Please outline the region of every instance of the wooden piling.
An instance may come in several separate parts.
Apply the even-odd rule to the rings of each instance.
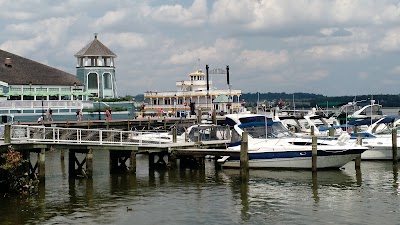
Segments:
[[[167,122],[166,118],[164,118],[163,123],[163,129],[166,130],[167,130]]]
[[[177,168],[177,162],[176,151],[171,151],[168,155],[168,164],[170,169],[174,169]]]
[[[310,136],[311,134],[313,136],[315,132],[314,130],[314,126],[311,126]]]
[[[136,152],[132,150],[130,156],[130,160],[129,173],[134,174],[136,174]]]
[[[90,129],[90,121],[91,120],[87,119],[87,128]]]
[[[64,161],[65,157],[64,154],[65,156],[65,151],[66,150],[62,149],[60,151],[60,160],[63,161]]]
[[[44,181],[45,179],[45,148],[42,148],[38,154],[37,162],[38,164],[38,178],[40,181]]]
[[[176,143],[177,141],[177,128],[175,127],[174,126],[172,132],[173,130],[173,143]]]
[[[215,108],[212,112],[212,120],[213,124],[217,124],[216,112]]]
[[[93,176],[93,149],[90,148],[86,154],[86,177],[88,178],[92,178]]]
[[[392,155],[393,165],[396,165],[398,161],[397,152],[397,129],[393,128],[395,129],[392,129]]]
[[[201,116],[202,118],[202,113],[201,109],[198,109],[197,116],[197,123],[200,124],[202,119]]]
[[[240,153],[240,177],[242,181],[246,181],[248,180],[249,172],[249,167],[248,148],[248,135],[247,131],[244,131],[242,134],[241,148]]]
[[[355,169],[358,170],[360,169],[361,161],[361,155],[355,158]],[[362,138],[360,133],[358,133],[357,136],[357,143],[358,145],[362,145]]]
[[[69,177],[74,177],[76,176],[75,163],[76,157],[75,155],[75,151],[71,149],[69,149],[68,167],[68,171]]]
[[[317,137],[313,135],[312,138],[312,172],[317,172]],[[313,133],[313,128],[312,131]]]
[[[334,135],[334,129],[335,128],[331,127],[329,129],[329,136],[333,137]]]
[[[4,143],[6,144],[10,144],[11,142],[11,126],[10,124],[6,124],[5,126],[4,133]]]
[[[148,119],[147,130],[150,130],[151,128],[151,121],[149,116]]]
[[[149,167],[150,169],[154,169],[155,167],[154,157],[154,153],[149,153],[148,157],[149,161]]]

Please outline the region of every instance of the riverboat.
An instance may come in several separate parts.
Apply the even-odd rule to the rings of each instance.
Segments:
[[[201,70],[198,70],[189,74],[189,80],[176,81],[176,91],[166,91],[162,92],[156,91],[148,91],[144,93],[144,102],[142,106],[141,116],[167,116],[185,117],[189,115],[195,115],[199,109],[200,110],[205,113],[204,116],[210,116],[214,109],[217,114],[222,115],[229,113],[237,113],[245,111],[244,101],[240,99],[241,94],[241,90],[236,89],[232,89],[229,83],[227,89],[218,89],[214,88],[212,82],[207,79],[207,75]]]

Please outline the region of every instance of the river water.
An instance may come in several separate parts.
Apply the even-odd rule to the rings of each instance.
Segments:
[[[392,162],[372,162],[362,161],[361,172],[354,169],[354,161],[348,164],[340,170],[318,172],[317,177],[313,177],[310,171],[250,170],[249,182],[241,183],[238,170],[216,170],[213,161],[206,161],[205,170],[194,169],[157,171],[149,171],[147,157],[143,155],[138,156],[137,175],[109,175],[108,151],[94,151],[94,174],[92,179],[68,179],[68,157],[62,162],[58,151],[46,152],[46,183],[41,188],[38,195],[28,199],[0,197],[0,224],[163,224],[324,224],[400,224],[400,193],[397,168],[392,166]]]

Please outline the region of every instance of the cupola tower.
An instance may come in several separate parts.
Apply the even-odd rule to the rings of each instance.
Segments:
[[[77,59],[77,76],[80,80],[85,86],[85,91],[88,93],[89,97],[108,98],[113,98],[117,97],[117,89],[114,59],[117,57],[114,53],[97,39],[97,34],[95,34],[94,39],[87,45],[74,55]]]

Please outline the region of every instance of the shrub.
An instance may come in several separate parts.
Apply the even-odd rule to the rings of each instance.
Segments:
[[[36,192],[37,188],[39,182],[37,178],[31,179],[26,171],[24,171],[24,167],[28,161],[23,159],[22,153],[14,150],[12,146],[9,146],[8,151],[1,155],[0,172],[0,192],[7,194],[15,194],[26,195]]]

